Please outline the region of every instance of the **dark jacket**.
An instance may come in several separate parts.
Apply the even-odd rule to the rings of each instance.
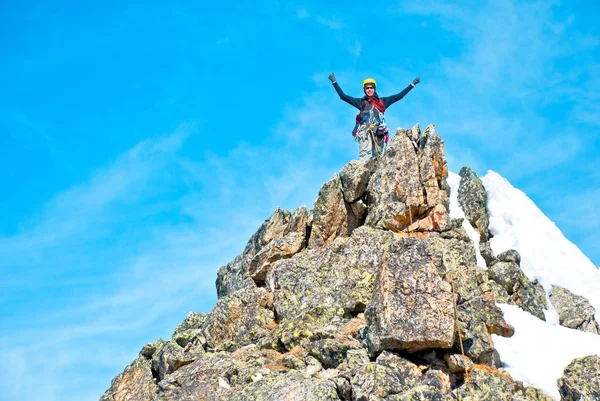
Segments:
[[[336,81],[333,85],[340,98],[344,101],[355,107],[360,110],[369,109],[373,106],[364,105],[361,108],[361,102],[365,102],[371,104],[363,98],[357,98],[349,96],[344,93]],[[410,83],[404,90],[397,94],[391,96],[385,97],[381,97],[380,100],[387,109],[390,106],[394,103],[402,99],[409,91],[413,89],[413,87]]]

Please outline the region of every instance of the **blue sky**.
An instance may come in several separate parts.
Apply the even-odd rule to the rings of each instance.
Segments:
[[[221,3],[108,2],[1,2],[0,7],[0,153],[0,348],[7,369],[0,379],[0,392],[5,400],[96,400],[145,343],[169,336],[189,310],[208,312],[216,301],[214,283],[217,268],[233,259],[263,220],[278,206],[289,209],[314,202],[320,185],[358,154],[350,133],[355,111],[337,97],[326,76],[334,70],[345,93],[360,97],[362,80],[370,75],[376,79],[380,96],[399,92],[418,74],[422,83],[386,113],[390,127],[434,124],[446,143],[446,152],[452,172],[467,164],[481,174],[493,169],[525,192],[596,265],[600,265],[596,212],[600,206],[600,32],[597,22],[600,4],[593,0],[562,2],[471,1],[460,6],[447,2],[388,1],[351,4],[347,2],[310,2],[287,4],[277,1]]]

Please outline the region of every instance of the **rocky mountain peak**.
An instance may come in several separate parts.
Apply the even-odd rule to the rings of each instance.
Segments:
[[[443,141],[430,124],[422,134],[418,125],[408,130],[398,129],[380,160],[352,161],[322,186],[311,211],[302,206],[293,212],[278,209],[253,234],[242,253],[218,271],[216,284],[219,301],[208,314],[190,313],[168,341],[160,340],[143,348],[137,359],[115,378],[100,401],[267,400],[390,400],[549,400],[541,391],[514,381],[502,368],[500,357],[494,346],[492,334],[508,337],[514,333],[495,302],[513,303],[543,319],[546,299],[543,288],[522,274],[519,254],[513,250],[494,256],[491,251],[484,187],[474,171],[463,168],[458,196],[468,222],[479,234],[479,246],[489,268],[477,267],[475,247],[459,219],[450,219],[448,173]],[[582,326],[598,328],[587,314]],[[578,379],[570,377],[561,384],[564,388]],[[556,289],[555,297],[565,297]]]

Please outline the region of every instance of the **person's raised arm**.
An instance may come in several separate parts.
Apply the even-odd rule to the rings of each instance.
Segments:
[[[394,103],[400,100],[411,90],[420,82],[420,78],[416,77],[404,90],[397,94],[387,97],[382,97],[381,100],[384,105],[386,108],[390,106]]]
[[[329,78],[333,85],[341,100],[342,100],[359,109],[360,109],[360,105],[361,99],[352,97],[345,94],[337,82],[334,73],[329,74]]]

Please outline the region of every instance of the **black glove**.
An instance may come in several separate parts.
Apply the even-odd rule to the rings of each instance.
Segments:
[[[329,78],[329,80],[333,83],[337,82],[336,81],[336,78],[334,73],[331,73],[328,78]]]
[[[414,86],[419,83],[420,83],[420,79],[421,78],[417,77],[412,81],[412,85]]]

